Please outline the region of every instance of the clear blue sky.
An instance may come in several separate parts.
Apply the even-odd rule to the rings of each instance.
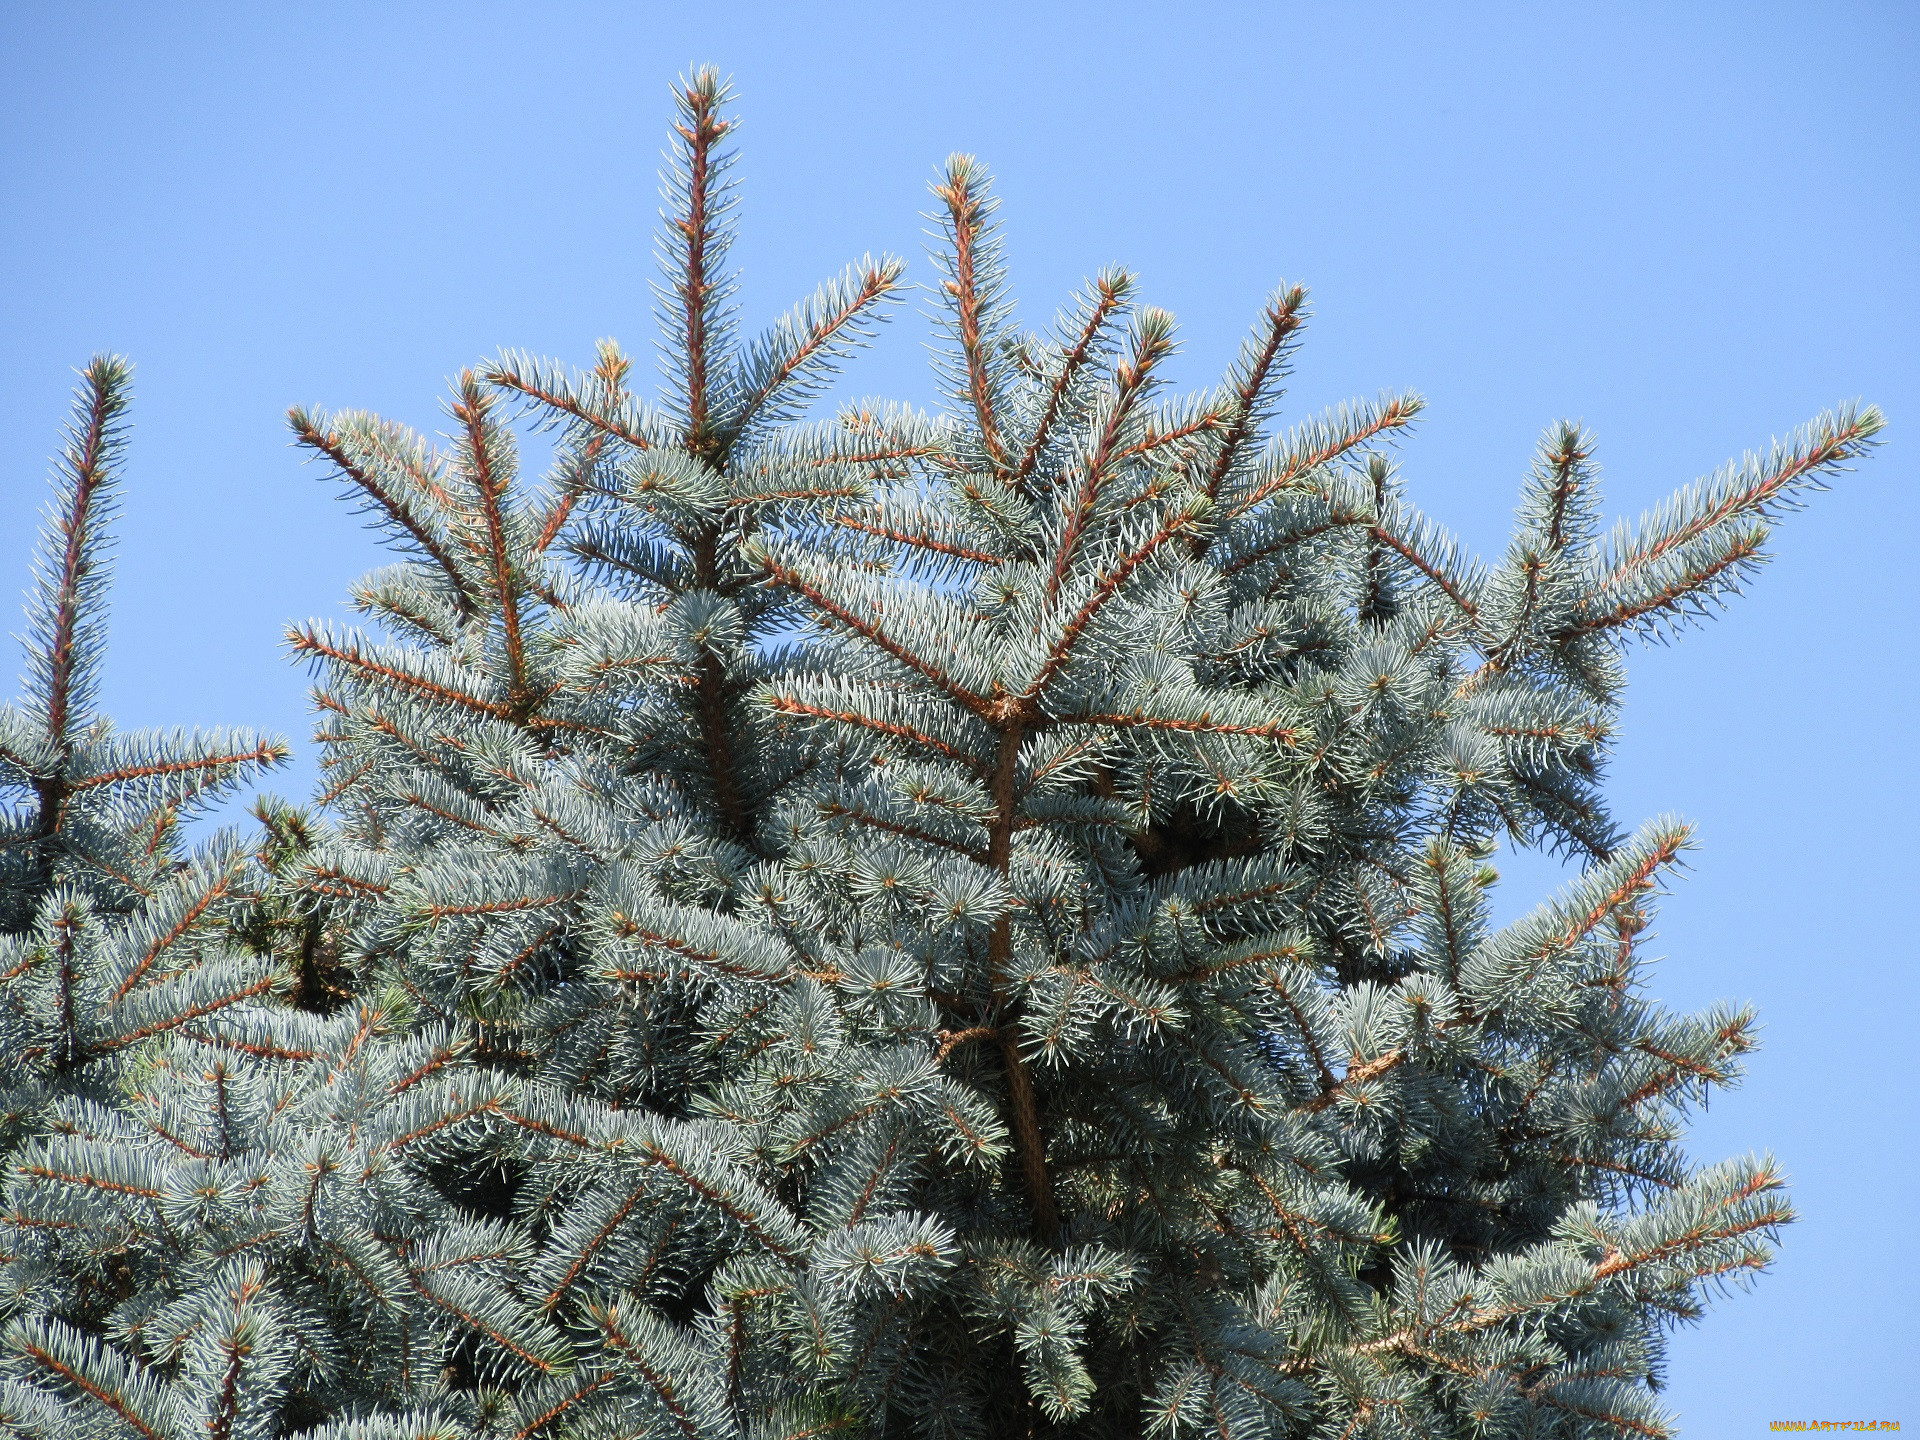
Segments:
[[[906,253],[921,278],[924,183],[950,150],[975,150],[999,173],[1017,286],[1034,321],[1102,262],[1127,261],[1184,324],[1186,379],[1208,380],[1276,280],[1307,281],[1318,305],[1289,406],[1294,417],[1389,384],[1424,390],[1433,407],[1403,457],[1417,500],[1483,550],[1496,550],[1536,435],[1563,414],[1597,430],[1615,509],[1627,513],[1843,398],[1878,400],[1892,421],[1883,452],[1786,527],[1756,592],[1716,625],[1637,659],[1612,792],[1623,821],[1675,809],[1697,820],[1705,847],[1662,915],[1657,993],[1678,1006],[1749,998],[1767,1022],[1749,1082],[1701,1118],[1693,1149],[1703,1159],[1769,1146],[1785,1160],[1805,1221],[1789,1230],[1778,1269],[1675,1344],[1670,1396],[1692,1436],[1758,1436],[1772,1418],[1920,1419],[1920,1292],[1912,844],[1920,410],[1920,6],[1907,3],[1588,5],[999,4],[858,6],[5,4],[0,2],[0,530],[9,591],[24,585],[31,533],[74,364],[107,347],[140,363],[106,701],[123,725],[249,723],[305,740],[304,682],[280,649],[287,620],[338,613],[345,584],[379,558],[370,538],[287,447],[280,416],[291,401],[367,407],[432,428],[443,377],[505,345],[585,360],[597,335],[649,344],[649,235],[669,81],[692,61],[730,70],[743,93],[745,319],[765,320],[863,250]],[[928,402],[922,319],[903,316],[847,387]],[[1502,906],[1516,914],[1559,878],[1550,864],[1507,862]],[[313,773],[306,756],[281,787],[303,795]]]

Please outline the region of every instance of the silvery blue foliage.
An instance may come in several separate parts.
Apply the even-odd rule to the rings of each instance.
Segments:
[[[512,352],[458,378],[441,445],[371,415],[292,412],[295,437],[347,483],[400,553],[352,591],[368,628],[300,627],[291,644],[317,671],[325,788],[314,816],[268,805],[259,850],[213,849],[178,875],[241,874],[216,956],[156,973],[147,1010],[99,1007],[142,1032],[111,1092],[48,1091],[8,1172],[16,1218],[66,1216],[122,1295],[16,1288],[3,1427],[27,1434],[307,1433],[332,1440],[475,1437],[1132,1436],[1613,1436],[1669,1433],[1655,1395],[1667,1328],[1764,1266],[1789,1208],[1771,1160],[1696,1167],[1678,1147],[1687,1106],[1737,1078],[1754,1029],[1746,1010],[1672,1016],[1643,994],[1638,947],[1659,888],[1689,841],[1677,821],[1621,833],[1601,790],[1627,644],[1709,613],[1752,572],[1776,515],[1871,445],[1879,413],[1847,409],[1604,536],[1590,436],[1562,425],[1543,438],[1506,557],[1485,566],[1410,505],[1391,455],[1422,402],[1393,394],[1276,431],[1281,385],[1307,315],[1303,290],[1278,289],[1219,387],[1180,398],[1162,382],[1175,328],[1119,270],[1100,273],[1043,334],[1016,322],[985,170],[956,156],[934,186],[943,414],[863,401],[817,423],[806,409],[904,286],[899,262],[862,260],[752,342],[736,328],[727,89],[708,71],[681,85],[660,245],[665,398],[646,404],[612,341],[585,372]],[[1488,861],[1502,842],[1580,855],[1582,876],[1526,920],[1493,927]],[[235,992],[270,979],[213,1019],[168,1023],[195,984]],[[516,464],[524,427],[552,434],[553,469],[530,487]],[[109,945],[124,958],[169,922],[158,911]],[[39,920],[19,953],[55,954],[58,926]],[[14,1011],[41,1026],[58,1005],[37,990]]]
[[[303,817],[268,806],[269,843],[252,850],[227,831],[190,846],[180,820],[287,754],[283,742],[236,731],[117,735],[93,707],[104,649],[105,552],[122,448],[129,366],[105,357],[85,369],[67,448],[60,458],[36,590],[29,600],[27,698],[0,714],[0,782],[13,791],[0,847],[0,1040],[5,1170],[0,1229],[1,1433],[29,1436],[267,1437],[306,1417],[446,1397],[447,1368],[480,1325],[523,1341],[529,1366],[558,1363],[537,1350],[557,1339],[524,1318],[501,1284],[518,1240],[463,1215],[428,1179],[433,1166],[482,1142],[498,1093],[486,1073],[459,1066],[462,1040],[416,1017],[402,994],[350,993],[327,958],[331,938],[272,894],[274,868],[302,852]]]

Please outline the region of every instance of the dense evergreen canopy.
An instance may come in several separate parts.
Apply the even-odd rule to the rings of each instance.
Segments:
[[[128,372],[110,359],[86,371],[30,617],[26,700],[0,714],[0,1040],[6,1054],[2,1433],[35,1436],[580,1437],[1055,1436],[1608,1436],[1668,1434],[1656,1397],[1665,1332],[1762,1267],[1789,1209],[1767,1158],[1696,1167],[1679,1147],[1687,1107],[1735,1078],[1755,1036],[1747,1010],[1670,1015],[1643,992],[1639,943],[1687,828],[1666,819],[1623,833],[1601,789],[1628,645],[1708,615],[1756,569],[1773,520],[1871,445],[1878,412],[1844,409],[1604,534],[1591,436],[1560,424],[1543,437],[1504,557],[1483,566],[1409,504],[1390,453],[1422,406],[1395,394],[1275,430],[1282,384],[1308,314],[1302,289],[1277,289],[1217,388],[1179,397],[1162,380],[1175,329],[1120,270],[1098,274],[1043,334],[1015,323],[985,170],[955,156],[934,186],[944,412],[862,402],[815,422],[808,406],[907,286],[900,261],[863,259],[752,341],[735,329],[728,94],[708,71],[681,85],[660,243],[665,395],[647,404],[611,341],[586,372],[510,352],[458,378],[440,444],[370,414],[291,412],[295,439],[349,486],[398,553],[351,592],[370,628],[299,627],[290,643],[316,671],[326,785],[310,810],[262,800],[258,837],[187,843],[181,820],[287,752],[249,734],[118,736],[93,713],[106,541]],[[1575,853],[1582,876],[1526,920],[1495,930],[1486,896],[1501,843]],[[528,485],[516,457],[530,428],[553,436],[551,473]]]

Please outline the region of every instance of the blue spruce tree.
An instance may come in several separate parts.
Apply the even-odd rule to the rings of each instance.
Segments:
[[[1707,1289],[1759,1269],[1788,1210],[1769,1160],[1694,1168],[1677,1147],[1686,1106],[1735,1078],[1754,1037],[1746,1011],[1671,1017],[1640,993],[1637,942],[1687,832],[1666,820],[1622,836],[1599,789],[1627,643],[1707,613],[1756,567],[1772,519],[1872,441],[1877,413],[1842,411],[1604,539],[1589,436],[1563,425],[1545,438],[1504,563],[1482,568],[1407,503],[1387,451],[1421,406],[1394,395],[1269,435],[1306,298],[1282,288],[1217,390],[1183,400],[1163,392],[1174,327],[1119,271],[1099,275],[1047,336],[1015,327],[983,171],[956,158],[937,187],[947,414],[853,404],[828,425],[802,423],[802,405],[899,283],[893,263],[861,264],[751,345],[732,331],[726,94],[706,72],[684,87],[661,244],[668,399],[650,409],[627,390],[630,362],[610,344],[586,374],[511,354],[460,382],[451,455],[372,418],[295,416],[295,431],[359,489],[412,559],[356,592],[394,639],[300,631],[295,646],[321,663],[338,836],[303,882],[352,914],[354,948],[512,1086],[462,1202],[520,1228],[531,1256],[517,1298],[570,1356],[566,1374],[524,1374],[505,1433],[803,1436],[841,1427],[929,1435],[1664,1434],[1654,1395],[1666,1326],[1697,1314]],[[1529,920],[1493,931],[1485,862],[1502,839],[1585,856],[1583,878]],[[555,473],[535,496],[515,496],[506,401],[559,434]]]
[[[1629,644],[1714,612],[1759,566],[1773,521],[1872,445],[1878,412],[1844,409],[1604,534],[1591,436],[1548,430],[1501,562],[1478,563],[1407,501],[1391,454],[1422,402],[1394,395],[1274,430],[1306,295],[1278,289],[1218,387],[1179,397],[1163,381],[1175,329],[1121,270],[1100,273],[1043,334],[1016,324],[984,169],[956,156],[935,185],[944,413],[862,402],[815,422],[808,407],[905,286],[899,262],[862,260],[751,342],[735,328],[729,94],[704,70],[680,85],[660,244],[665,397],[647,404],[611,341],[586,372],[511,353],[458,378],[442,446],[369,414],[292,412],[294,436],[363,502],[400,554],[352,591],[371,628],[299,627],[291,644],[317,671],[325,787],[312,814],[272,804],[220,940],[236,978],[274,977],[219,1025],[184,1018],[98,1096],[17,1103],[8,1200],[37,1274],[111,1274],[46,1302],[17,1282],[7,1425],[24,1434],[308,1433],[315,1440],[799,1440],[813,1436],[1615,1437],[1672,1433],[1656,1398],[1667,1331],[1764,1267],[1790,1209],[1770,1159],[1695,1166],[1679,1147],[1689,1106],[1737,1078],[1755,1034],[1745,1009],[1673,1016],[1645,995],[1639,950],[1661,886],[1689,840],[1678,821],[1621,832],[1601,788]],[[231,1173],[134,1128],[211,1043],[258,1096]],[[1502,843],[1574,854],[1581,876],[1528,919],[1492,926],[1488,861]],[[46,960],[8,1023],[51,1025]],[[553,435],[551,473],[523,482],[517,435]],[[56,930],[21,918],[20,956],[56,954]],[[9,739],[22,778],[54,772]]]

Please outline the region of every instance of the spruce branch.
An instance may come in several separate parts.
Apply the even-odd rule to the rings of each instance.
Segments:
[[[1151,309],[1140,314],[1133,339],[1131,358],[1116,368],[1112,395],[1105,403],[1105,416],[1090,454],[1084,460],[1076,486],[1061,496],[1057,530],[1052,537],[1054,559],[1048,574],[1046,600],[1054,601],[1102,502],[1103,493],[1114,477],[1113,467],[1140,402],[1151,389],[1153,373],[1174,351],[1172,316],[1163,310]]]
[[[463,619],[475,612],[475,599],[465,574],[453,555],[442,528],[444,517],[457,512],[457,504],[435,472],[436,463],[423,455],[410,437],[374,418],[354,413],[329,418],[296,405],[288,410],[288,422],[297,443],[325,458],[383,514],[392,527],[438,566],[447,581]],[[413,496],[376,467],[380,459],[394,460],[401,480],[417,493]],[[421,499],[440,511],[439,515],[418,508]]]
[[[677,322],[676,371],[679,384],[679,408],[686,421],[686,445],[696,454],[704,454],[715,446],[714,419],[721,402],[714,389],[714,375],[726,361],[722,306],[731,287],[719,269],[728,246],[727,216],[733,204],[725,176],[732,158],[719,147],[735,126],[722,113],[732,93],[714,68],[702,68],[676,86],[675,99],[681,116],[674,129],[680,143],[668,187],[675,203],[665,218],[663,245]]]
[[[956,338],[960,347],[965,391],[984,452],[998,475],[1010,469],[1001,417],[1002,404],[996,359],[990,352],[999,339],[1001,286],[993,213],[995,206],[986,169],[972,156],[957,153],[947,160],[943,179],[931,191],[943,203],[942,230],[951,250],[945,292],[951,297]]]
[[[849,515],[837,515],[830,518],[833,525],[873,536],[897,544],[929,553],[978,565],[996,565],[1005,558],[1001,555],[943,539],[935,535],[910,530]]]
[[[34,600],[30,605],[29,671],[38,697],[49,744],[64,747],[93,694],[92,676],[101,642],[98,624],[88,612],[104,602],[107,527],[113,512],[118,466],[124,451],[132,365],[119,356],[97,356],[83,369],[64,448],[57,464],[57,504]],[[43,818],[58,806],[58,796],[49,804],[43,800]]]
[[[877,261],[868,256],[781,321],[752,348],[744,363],[745,392],[728,421],[728,430],[737,437],[759,421],[792,419],[834,366],[869,336],[875,312],[902,288],[905,262],[887,255]]]
[[[1232,400],[1226,410],[1225,427],[1207,471],[1203,489],[1209,500],[1219,500],[1226,480],[1240,461],[1245,448],[1278,398],[1273,386],[1286,374],[1288,357],[1307,318],[1305,289],[1297,285],[1280,287],[1267,302],[1255,332],[1226,386]]]
[[[480,378],[488,384],[520,396],[531,407],[573,420],[614,442],[642,452],[668,442],[661,421],[644,409],[627,391],[624,384],[632,363],[606,340],[599,365],[583,376],[519,351],[505,351],[479,369]]]
[[[473,370],[463,371],[458,384],[458,397],[450,412],[465,430],[464,454],[485,531],[484,563],[502,625],[508,677],[507,704],[510,712],[525,713],[532,704],[521,629],[521,577],[508,532],[506,506],[511,474],[490,414],[491,401]]]
[[[792,590],[856,636],[923,677],[971,713],[990,722],[1001,715],[1004,707],[997,701],[968,689],[936,662],[921,655],[882,626],[827,592],[822,583],[824,576],[811,576],[778,558],[772,550],[763,547],[749,553],[771,580]]]
[[[1383,396],[1379,401],[1342,407],[1296,430],[1277,446],[1251,478],[1245,490],[1227,497],[1225,515],[1235,521],[1372,441],[1408,428],[1425,407],[1425,400],[1416,394]]]
[[[1729,465],[1707,480],[1672,497],[1666,506],[1645,518],[1636,531],[1617,534],[1604,583],[1609,589],[1618,587],[1668,555],[1722,525],[1739,520],[1773,520],[1783,509],[1798,503],[1802,492],[1818,486],[1822,476],[1842,470],[1871,451],[1886,421],[1877,406],[1846,406],[1822,414],[1785,442],[1776,444],[1764,459],[1750,456],[1739,466]]]
[[[1131,577],[1174,540],[1194,533],[1205,512],[1201,504],[1170,507],[1165,519],[1139,543],[1111,561],[1093,583],[1091,592],[1062,627],[1024,693],[1036,700],[1068,660],[1102,609],[1121,593]]]
[[[1093,281],[1076,331],[1072,334],[1047,389],[1044,403],[1011,481],[1017,489],[1025,490],[1043,453],[1054,441],[1058,425],[1088,366],[1098,358],[1103,337],[1116,317],[1123,312],[1137,284],[1135,276],[1118,268],[1102,271]]]

